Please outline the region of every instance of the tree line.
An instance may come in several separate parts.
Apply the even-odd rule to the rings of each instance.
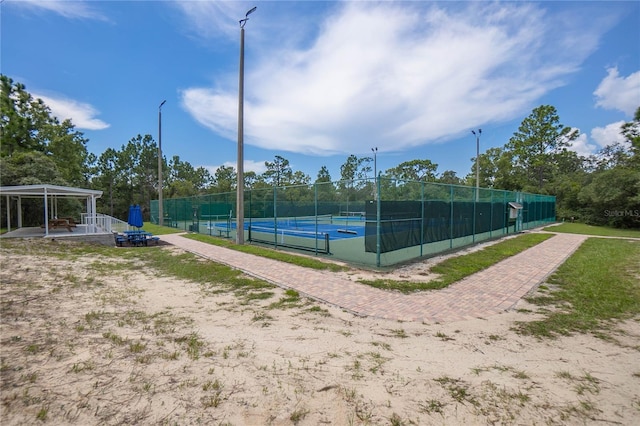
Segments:
[[[625,124],[622,131],[627,143],[609,145],[594,155],[583,157],[570,150],[570,145],[578,136],[578,130],[562,125],[554,106],[543,105],[533,110],[503,147],[489,149],[479,156],[480,187],[557,195],[559,217],[573,217],[586,222],[623,227],[640,227],[640,107],[631,122]],[[23,85],[4,75],[0,75],[0,137],[0,179],[3,186],[45,183],[103,190],[103,196],[98,202],[98,211],[120,218],[126,217],[129,205],[138,203],[147,209],[151,200],[158,198],[158,145],[151,135],[136,135],[118,148],[109,148],[97,156],[86,149],[88,141],[70,120],[58,121],[43,101],[32,96]],[[340,168],[340,175],[334,179],[326,166],[321,166],[314,179],[306,173],[293,169],[285,157],[276,155],[272,161],[265,161],[266,171],[260,174],[250,171],[245,173],[246,190],[298,185],[307,187],[313,183],[325,183],[323,197],[331,198],[333,192],[372,191],[364,179],[373,177],[373,157],[349,155]],[[169,159],[163,157],[163,198],[185,197],[236,191],[236,169],[228,166],[218,167],[213,174],[203,167],[195,167],[175,154]],[[475,186],[475,158],[471,158],[471,172],[463,178],[450,169],[439,173],[437,164],[428,159],[410,160],[381,172],[380,176],[401,181],[420,181]]]

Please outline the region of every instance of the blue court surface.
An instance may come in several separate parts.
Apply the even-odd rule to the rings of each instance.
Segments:
[[[257,221],[245,219],[244,229],[248,231],[250,229],[252,233],[275,234],[279,236],[286,236],[315,239],[317,238],[324,239],[327,234],[330,240],[335,240],[362,237],[365,235],[365,224],[364,220],[349,220],[345,218],[339,218],[334,224],[320,223],[317,224],[305,221],[288,220],[277,224],[277,229],[273,221],[258,220]],[[236,230],[236,223],[215,223],[215,229],[223,231],[232,230]]]

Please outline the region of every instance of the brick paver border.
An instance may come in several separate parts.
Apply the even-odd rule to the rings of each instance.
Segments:
[[[559,234],[533,247],[453,284],[442,290],[422,292],[408,295],[374,288],[355,282],[343,279],[333,273],[309,269],[184,238],[179,233],[159,236],[162,240],[195,254],[229,266],[284,288],[291,288],[306,296],[341,308],[358,315],[404,321],[421,321],[426,323],[449,322],[494,315],[512,308],[523,296],[544,281],[554,271],[586,240],[588,236],[572,234]]]

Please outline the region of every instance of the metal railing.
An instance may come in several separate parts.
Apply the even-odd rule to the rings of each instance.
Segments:
[[[92,225],[95,218],[96,232],[104,232],[108,233],[113,232],[117,232],[121,233],[129,229],[129,225],[124,221],[118,219],[104,214],[97,214],[93,215],[86,213],[82,213],[81,218],[83,225]]]

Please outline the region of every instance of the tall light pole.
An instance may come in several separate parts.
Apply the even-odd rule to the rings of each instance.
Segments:
[[[240,41],[239,87],[238,127],[237,162],[237,187],[236,220],[236,243],[241,245],[244,244],[244,170],[243,163],[244,159],[243,132],[243,109],[244,87],[244,26],[249,19],[248,16],[258,8],[254,7],[246,13],[245,18],[239,21],[241,30]]]
[[[477,134],[474,130],[470,131],[476,136],[476,191],[476,202],[479,201],[479,186],[480,188],[479,181],[479,141],[482,130],[478,128],[478,132]]]
[[[376,146],[375,148],[371,148],[371,149],[374,154],[374,179],[377,178],[377,153],[378,149]]]
[[[158,115],[158,224],[163,227],[163,189],[162,160],[162,120],[162,116],[161,109],[167,100],[163,100],[159,106]]]
[[[377,185],[377,153],[378,149],[376,146],[375,148],[371,148],[371,149],[374,154],[374,199],[377,199],[377,192],[378,194]]]

